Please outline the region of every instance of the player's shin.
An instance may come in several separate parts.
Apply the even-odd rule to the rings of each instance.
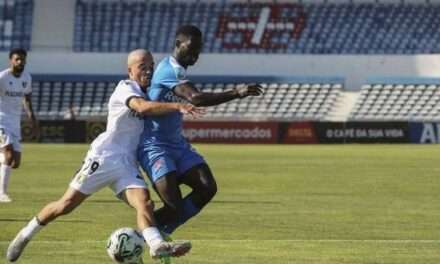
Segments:
[[[184,224],[186,222],[191,218],[198,214],[201,210],[201,208],[198,208],[193,202],[191,198],[191,196],[187,196],[183,201],[183,211],[182,215],[179,216],[177,221],[175,222],[169,223],[161,227],[161,231],[162,231],[168,234],[172,234],[179,226]]]
[[[1,164],[0,167],[0,194],[6,194],[7,192],[8,185],[11,172],[11,167],[5,164]]]
[[[36,216],[22,229],[21,233],[25,238],[29,240],[42,229],[45,225],[41,224],[41,223]]]

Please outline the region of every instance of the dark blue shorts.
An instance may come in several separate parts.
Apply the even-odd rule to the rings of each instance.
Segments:
[[[147,147],[143,147],[138,150],[138,160],[141,166],[148,175],[151,181],[155,182],[160,178],[170,172],[176,171],[178,177],[183,175],[188,170],[197,165],[206,163],[204,159],[188,142],[184,144],[174,145],[157,144],[151,145]]]

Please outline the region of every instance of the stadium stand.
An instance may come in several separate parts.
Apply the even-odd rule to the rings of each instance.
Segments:
[[[404,81],[372,82],[363,86],[360,91],[360,94],[356,103],[349,116],[349,120],[354,121],[420,121],[433,122],[440,121],[440,84],[438,81],[420,80],[405,80]]]
[[[325,120],[327,116],[331,111],[340,94],[343,85],[339,83],[334,84],[326,83],[277,83],[273,82],[264,84],[265,93],[261,98],[257,97],[247,98],[240,101],[233,101],[226,104],[216,106],[208,109],[207,119],[250,120]],[[219,83],[206,83],[197,85],[203,90],[217,92],[233,88],[237,84]]]
[[[56,77],[51,80],[49,77],[44,80],[39,80],[38,77],[33,81],[32,101],[39,118],[47,120],[63,119],[71,107],[77,119],[96,119],[105,118],[107,111],[107,103],[111,94],[116,86],[116,82],[106,80],[80,81],[72,80],[68,77]]]
[[[263,86],[265,90],[264,96],[233,101],[222,105],[208,108],[208,112],[204,119],[209,120],[324,120],[332,110],[340,95],[343,88],[343,82],[337,79],[333,80],[303,79],[278,81],[269,79]],[[107,102],[117,83],[118,76],[88,76],[88,81],[84,81],[84,76],[38,76],[34,77],[32,98],[35,109],[40,119],[50,120],[63,118],[71,106],[77,119],[104,119],[107,113]],[[197,88],[207,92],[212,91],[217,92],[233,88],[243,82],[238,78],[240,82],[227,81],[229,78],[219,78],[195,77]]]
[[[125,0],[119,1],[77,0],[74,36],[74,52],[125,52],[138,47],[146,47],[155,52],[169,52],[172,48],[172,38],[178,26],[185,23],[195,24],[203,30],[205,43],[204,52],[211,53],[277,53],[300,54],[428,54],[440,52],[440,34],[437,29],[440,23],[440,5],[428,2],[412,3],[344,3],[340,4],[318,3],[289,4],[285,3],[241,3],[221,1],[213,2],[193,1],[189,2],[163,1],[141,1]]]
[[[33,0],[10,0],[8,1],[0,1],[0,51],[8,51],[12,48],[17,47],[21,47],[29,50],[30,48],[32,27],[33,5]]]

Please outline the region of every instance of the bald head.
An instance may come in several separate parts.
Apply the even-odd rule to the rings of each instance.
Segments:
[[[138,62],[145,59],[146,58],[151,60],[151,61],[153,60],[152,57],[151,53],[147,50],[143,49],[138,49],[131,51],[128,55],[127,62],[127,66],[129,67]]]
[[[150,84],[151,79],[153,74],[154,67],[154,63],[153,58],[151,54],[148,50],[142,49],[138,49],[131,51],[128,55],[127,61],[128,73],[130,79],[137,82],[142,88],[146,89]]]

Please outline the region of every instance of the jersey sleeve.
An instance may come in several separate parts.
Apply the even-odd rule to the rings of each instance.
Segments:
[[[129,100],[135,97],[139,97],[144,98],[144,96],[140,90],[135,85],[129,81],[121,81],[115,91],[115,95],[118,101],[128,107]]]
[[[158,76],[157,81],[162,87],[165,87],[171,90],[175,88],[178,85],[188,82],[185,69],[182,66],[178,65],[173,65],[169,64],[164,67],[155,73],[156,74],[157,72]]]
[[[30,73],[27,78],[27,82],[26,80],[23,84],[25,86],[24,93],[26,95],[28,95],[32,93],[32,79]]]

